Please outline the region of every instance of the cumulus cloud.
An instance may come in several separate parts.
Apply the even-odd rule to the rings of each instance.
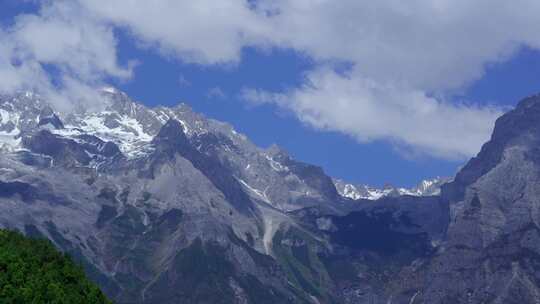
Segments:
[[[216,1],[212,0],[182,1],[171,0],[153,1],[126,0],[120,1],[95,0],[79,0],[86,9],[105,21],[128,30],[141,45],[156,49],[166,56],[174,56],[186,62],[205,64],[227,64],[239,61],[242,48],[248,45],[259,45],[263,43],[270,26],[260,14],[253,10],[248,1],[234,0]]]
[[[480,145],[488,139],[494,123],[501,110],[486,105],[460,104],[449,102],[454,96],[483,75],[487,65],[508,60],[520,47],[540,48],[540,37],[536,34],[540,28],[540,19],[535,15],[540,9],[540,2],[532,0],[513,2],[498,0],[469,1],[465,0],[409,1],[390,0],[374,1],[345,0],[341,1],[311,1],[263,0],[258,2],[258,10],[267,11],[274,30],[268,38],[274,45],[296,49],[310,56],[320,64],[315,71],[308,72],[304,86],[284,92],[263,92],[256,90],[247,90],[244,95],[248,100],[270,101],[294,112],[301,121],[317,128],[340,131],[363,141],[382,139],[392,141],[416,151],[450,159],[470,157],[479,151]],[[323,68],[344,62],[351,66],[346,75],[335,73],[332,68]]]
[[[39,13],[18,16],[13,25],[5,29],[0,29],[0,91],[32,90],[37,91],[51,100],[60,108],[65,110],[77,103],[94,103],[99,101],[100,97],[95,88],[102,84],[103,79],[110,77],[121,79],[128,79],[132,73],[132,67],[122,67],[118,64],[116,56],[116,42],[112,28],[98,22],[74,3],[60,1],[43,5]]]
[[[0,30],[0,89],[37,85],[43,90],[58,92],[58,86],[54,85],[47,67],[52,65],[60,71],[61,86],[73,99],[79,90],[83,96],[104,79],[111,78],[125,79],[131,76],[132,68],[120,66],[117,61],[115,31],[121,29],[128,32],[138,46],[156,51],[164,56],[202,65],[239,64],[243,47],[293,49],[312,58],[316,66],[306,74],[306,82],[303,86],[280,92],[262,92],[254,88],[244,91],[246,98],[274,103],[295,113],[300,120],[314,127],[346,133],[362,141],[389,140],[412,149],[445,158],[471,157],[488,137],[495,119],[502,111],[492,107],[450,102],[454,96],[483,75],[486,65],[507,60],[521,47],[540,48],[540,19],[535,15],[540,9],[540,2],[536,0],[522,0],[511,2],[503,0],[366,1],[350,0],[333,1],[329,0],[262,0],[186,1],[86,0],[64,1],[42,1],[40,14],[20,16],[12,28]],[[334,65],[345,63],[351,68],[344,74],[335,73]]]
[[[501,113],[498,109],[490,107],[480,107],[471,105],[451,103],[427,96],[423,91],[387,85],[385,86],[361,76],[342,75],[330,70],[324,69],[308,73],[306,84],[299,88],[295,88],[286,92],[275,93],[252,89],[246,89],[242,92],[243,98],[255,104],[272,103],[284,108],[292,110],[302,122],[319,129],[340,132],[351,135],[361,142],[376,140],[387,140],[418,154],[426,154],[448,159],[462,159],[478,152],[481,144],[489,137],[493,122]]]
[[[537,14],[540,9],[540,2],[533,0],[523,0],[516,2],[500,0],[484,0],[470,1],[464,0],[406,1],[392,0],[370,1],[344,0],[339,2],[326,0],[315,1],[259,0],[260,9],[276,12],[270,20],[275,30],[270,38],[278,45],[288,46],[303,51],[319,60],[334,60],[352,62],[363,76],[382,83],[390,82],[428,90],[443,90],[459,88],[482,76],[486,64],[506,60],[519,47],[525,45],[536,47],[540,46],[540,38],[537,34],[540,24]]]

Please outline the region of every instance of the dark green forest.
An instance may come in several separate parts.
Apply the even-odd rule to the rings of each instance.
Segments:
[[[111,303],[105,296],[98,287],[87,279],[81,266],[74,263],[70,257],[58,251],[48,240],[28,238],[17,232],[5,230],[0,230],[0,303],[5,304],[44,304],[101,303]]]

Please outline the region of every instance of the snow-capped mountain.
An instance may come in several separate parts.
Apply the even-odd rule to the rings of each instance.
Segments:
[[[237,133],[230,125],[209,119],[193,112],[189,106],[181,104],[173,108],[160,107],[149,108],[133,101],[124,93],[112,87],[102,88],[101,94],[110,102],[105,108],[98,112],[92,112],[81,109],[68,113],[58,113],[38,95],[30,92],[25,92],[12,97],[0,98],[0,150],[13,152],[26,149],[20,144],[25,135],[37,130],[47,129],[51,133],[60,137],[81,142],[88,134],[104,142],[114,143],[125,158],[134,159],[148,155],[153,150],[152,139],[171,118],[180,122],[187,137],[196,141],[208,134],[218,135],[243,148],[242,159],[225,144],[223,153],[229,154],[241,169],[237,178],[254,196],[271,204],[275,199],[283,206],[289,204],[278,197],[280,193],[267,193],[273,190],[266,186],[277,176],[263,176],[253,180],[253,175],[258,173],[261,165],[271,168],[278,175],[290,173],[289,169],[284,163],[290,161],[286,153],[276,146],[264,151],[251,144],[244,135]],[[415,188],[408,189],[389,186],[379,189],[365,185],[353,185],[340,180],[334,180],[334,185],[341,196],[355,200],[362,199],[375,200],[387,196],[412,195],[416,196],[437,195],[442,184],[449,179],[437,178],[424,181]],[[291,175],[291,179],[297,178],[304,186],[299,189],[297,195],[312,196],[320,196],[297,176]],[[97,167],[104,160],[94,153],[86,152],[93,159],[88,163]],[[199,150],[205,147],[198,145]]]
[[[228,124],[210,119],[194,112],[186,105],[150,108],[133,101],[124,93],[112,88],[99,91],[106,103],[99,111],[77,107],[70,112],[56,111],[48,101],[31,92],[0,96],[0,227],[20,230],[28,235],[47,238],[82,264],[87,272],[116,303],[243,303],[535,303],[539,290],[533,282],[540,279],[534,265],[540,265],[538,204],[540,128],[540,96],[532,97],[498,120],[491,140],[452,180],[441,178],[425,181],[411,189],[388,187],[380,189],[333,180],[320,167],[295,160],[279,147],[259,148]]]
[[[378,188],[365,185],[356,185],[344,182],[343,180],[338,179],[334,179],[334,183],[339,194],[344,197],[354,200],[377,200],[384,197],[393,196],[401,196],[405,195],[414,196],[432,196],[439,195],[442,185],[451,181],[451,178],[436,177],[436,178],[421,181],[417,186],[410,189],[388,185],[383,188]]]
[[[0,99],[0,112],[1,116],[0,127],[4,145],[11,150],[19,148],[16,144],[16,140],[33,131],[47,126],[44,122],[49,122],[48,118],[54,116],[62,123],[51,126],[50,131],[57,135],[68,138],[76,138],[83,134],[96,136],[105,141],[109,141],[118,145],[123,154],[127,157],[136,157],[150,142],[162,126],[171,118],[177,119],[185,125],[184,121],[180,119],[178,115],[193,121],[197,119],[188,107],[182,104],[173,109],[159,107],[155,109],[149,109],[137,103],[132,102],[126,94],[111,88],[104,88],[101,93],[109,102],[104,110],[97,112],[91,112],[81,108],[68,113],[54,113],[53,108],[38,95],[28,92],[22,93],[12,97],[5,97]],[[196,131],[205,131],[197,125],[201,121],[196,121],[191,129],[186,129],[186,134],[191,134]]]

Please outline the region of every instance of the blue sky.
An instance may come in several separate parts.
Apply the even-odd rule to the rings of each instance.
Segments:
[[[283,147],[297,159],[322,166],[329,175],[350,181],[380,186],[386,183],[397,185],[412,186],[422,179],[437,176],[452,176],[466,158],[441,157],[440,148],[445,144],[413,141],[407,142],[407,135],[396,135],[398,145],[392,134],[379,137],[378,132],[366,134],[364,130],[351,130],[337,122],[311,123],[312,117],[301,117],[303,109],[276,101],[257,103],[247,102],[242,93],[245,89],[255,88],[259,91],[287,94],[286,100],[293,105],[296,97],[309,99],[314,96],[309,88],[300,90],[313,71],[329,65],[323,54],[330,51],[320,48],[304,48],[297,45],[273,47],[249,45],[240,46],[240,56],[230,60],[202,63],[174,52],[164,52],[154,44],[168,44],[175,46],[174,41],[149,37],[141,26],[134,24],[131,29],[124,26],[113,27],[113,33],[117,43],[115,49],[119,67],[125,67],[131,59],[138,62],[131,77],[123,78],[106,75],[102,81],[111,83],[146,105],[173,105],[179,102],[184,102],[209,117],[228,122],[258,145],[264,148],[274,143]],[[518,47],[502,60],[489,58],[476,64],[482,67],[482,73],[460,70],[459,85],[453,87],[450,83],[454,79],[438,79],[436,85],[419,77],[417,89],[436,95],[443,91],[447,104],[472,103],[477,107],[489,106],[504,109],[514,105],[520,98],[540,91],[540,52],[526,46]],[[7,28],[14,23],[14,17],[22,13],[38,13],[39,4],[35,2],[23,2],[11,0],[0,0],[0,24]],[[346,80],[354,79],[358,75],[376,81],[387,80],[392,71],[380,77],[376,70],[369,71],[369,58],[344,56],[342,62],[331,62],[332,69],[337,70],[345,61],[358,68],[342,78]],[[210,62],[214,56],[213,49],[203,49]],[[414,153],[403,152],[410,150],[402,146],[414,146]],[[351,117],[358,108],[353,107],[347,117]],[[417,72],[429,74],[429,67]],[[369,137],[368,141],[357,139],[364,136]],[[419,127],[414,125],[420,133],[422,121]],[[415,153],[425,149],[428,153]],[[398,65],[395,73],[400,73]],[[449,67],[443,66],[441,72]]]
[[[151,52],[138,50],[127,37],[123,36],[121,52],[129,58],[137,58],[141,61],[135,77],[129,82],[115,84],[134,98],[148,105],[173,105],[179,102],[184,102],[190,105],[193,109],[210,117],[231,123],[237,130],[247,135],[253,142],[264,148],[274,143],[284,148],[297,159],[322,166],[330,175],[352,181],[377,185],[388,183],[399,185],[412,185],[422,179],[440,175],[453,175],[461,161],[443,161],[431,158],[421,158],[407,159],[390,145],[383,142],[360,144],[349,136],[335,132],[327,132],[314,129],[301,123],[292,115],[272,105],[265,105],[256,107],[248,105],[239,97],[241,89],[247,86],[256,86],[271,90],[290,87],[300,83],[304,72],[313,66],[309,59],[292,51],[275,51],[270,53],[254,49],[244,49],[242,63],[232,67],[201,67],[197,65],[183,64],[175,60],[167,60]],[[226,97],[208,97],[208,92],[218,86]],[[190,84],[180,84],[181,77]]]

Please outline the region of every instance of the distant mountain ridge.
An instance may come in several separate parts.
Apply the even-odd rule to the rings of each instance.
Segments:
[[[345,182],[339,179],[334,179],[335,186],[341,196],[355,200],[377,200],[384,197],[391,196],[400,196],[404,195],[415,196],[432,196],[439,195],[441,190],[441,186],[453,180],[451,178],[437,177],[435,178],[421,181],[417,186],[409,189],[405,188],[395,187],[391,185],[387,185],[383,188],[377,188],[366,185],[356,185]]]

